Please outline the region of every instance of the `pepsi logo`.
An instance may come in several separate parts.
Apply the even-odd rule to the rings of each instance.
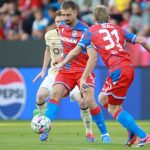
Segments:
[[[26,88],[23,76],[22,75],[19,71],[18,69],[14,68],[5,68],[7,69],[3,69],[0,74],[0,118],[5,119],[15,119],[19,118],[22,113],[23,112],[26,100]]]

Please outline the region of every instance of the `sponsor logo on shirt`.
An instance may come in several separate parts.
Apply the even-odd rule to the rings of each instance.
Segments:
[[[60,36],[60,39],[65,42],[76,44],[77,44],[77,40],[75,39],[68,38]]]

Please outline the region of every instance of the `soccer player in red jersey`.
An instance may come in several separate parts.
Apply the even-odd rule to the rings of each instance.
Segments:
[[[109,23],[109,12],[107,7],[103,5],[99,5],[94,9],[95,24],[90,29],[85,32],[75,48],[70,52],[62,63],[57,66],[59,69],[71,60],[78,55],[82,48],[84,48],[91,43],[95,49],[100,55],[109,70],[109,74],[103,87],[102,91],[99,95],[99,100],[104,107],[108,109],[109,113],[124,127],[128,130],[129,134],[128,140],[126,144],[127,146],[131,146],[135,141],[138,136],[139,140],[136,146],[142,146],[150,142],[150,136],[141,128],[137,125],[133,117],[127,112],[123,109],[122,104],[128,90],[134,78],[134,69],[128,54],[124,49],[125,40],[133,44],[135,43],[139,43],[150,52],[150,45],[146,41],[144,37],[137,36],[131,33],[126,32],[122,30],[119,26]],[[85,67],[88,72],[82,74],[80,86],[82,87],[83,84],[86,84],[86,79],[88,75],[89,75],[91,71],[90,66]]]
[[[58,31],[57,29],[53,29],[46,32],[45,37],[46,47],[44,57],[43,66],[41,72],[34,78],[33,82],[36,82],[39,78],[43,78],[44,74],[45,75],[47,67],[49,65],[49,61],[51,67],[53,66],[53,62],[59,59],[59,61],[61,61],[63,52],[62,51],[62,46],[59,35],[58,36]],[[49,69],[48,72],[48,74],[44,79],[39,88],[37,93],[36,104],[37,110],[36,108],[33,112],[34,116],[37,115],[45,115],[47,103],[46,104],[46,99],[51,97],[53,82],[54,84],[56,74],[58,73],[58,70],[53,70]],[[83,99],[80,91],[77,85],[69,94],[71,101],[75,101],[78,102],[80,109],[80,113],[85,129],[86,138],[88,142],[93,142],[94,140],[94,138],[92,128],[92,119],[89,108],[85,105],[82,103]],[[60,11],[57,11],[56,14],[55,19],[55,23],[57,27],[62,20],[62,16]],[[43,136],[40,135],[40,140],[43,141]]]
[[[55,82],[53,86],[51,98],[47,106],[47,111],[45,115],[49,117],[51,121],[53,120],[58,110],[59,101],[64,97],[67,96],[70,91],[77,85],[79,87],[82,74],[86,67],[86,65],[90,65],[95,66],[97,55],[96,51],[94,50],[90,44],[88,45],[89,49],[87,51],[84,47],[79,54],[72,62],[68,63],[62,68],[59,71],[55,79]],[[88,28],[88,26],[82,22],[77,19],[77,15],[78,9],[77,5],[72,1],[64,1],[62,4],[61,8],[62,16],[64,19],[64,23],[60,23],[58,30],[63,48],[63,55],[66,57],[71,50],[76,46],[82,35]],[[102,112],[96,102],[94,98],[94,74],[92,73],[87,77],[86,81],[88,86],[84,85],[89,88],[87,88],[86,92],[82,93],[83,97],[85,100],[88,107],[89,107],[92,118],[95,122],[101,134],[102,142],[105,143],[110,143],[111,140],[106,127]],[[48,133],[43,133],[44,140],[48,139]]]

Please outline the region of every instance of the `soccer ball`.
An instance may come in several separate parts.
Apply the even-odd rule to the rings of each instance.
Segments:
[[[41,115],[37,115],[35,116],[34,116],[31,122],[31,127],[33,131],[39,134],[44,133],[42,132],[48,131],[46,132],[50,131],[51,127],[51,122],[48,117]]]

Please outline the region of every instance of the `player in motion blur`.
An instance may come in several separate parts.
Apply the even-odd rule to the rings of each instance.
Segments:
[[[81,77],[86,65],[93,64],[93,66],[95,66],[97,55],[96,51],[94,50],[90,50],[93,48],[89,48],[88,52],[86,49],[82,49],[81,53],[70,63],[66,64],[58,73],[55,79],[55,84],[54,82],[51,98],[47,106],[48,111],[47,109],[46,116],[47,116],[52,120],[53,120],[58,110],[58,105],[60,100],[65,96],[77,85],[79,86]],[[58,28],[60,37],[62,43],[64,56],[66,57],[70,50],[72,50],[80,39],[83,33],[83,32],[89,27],[82,22],[78,20],[77,21],[78,6],[72,1],[65,1],[62,3],[61,10],[62,14],[64,22],[66,23],[61,23]],[[97,125],[99,130],[101,134],[102,142],[105,143],[109,143],[111,140],[106,127],[102,112],[96,102],[94,98],[94,74],[91,73],[87,78],[88,89],[87,92],[82,93],[83,96],[85,101],[89,108],[93,119]],[[48,133],[45,132],[42,136],[45,141],[48,137]]]
[[[99,100],[104,107],[108,109],[109,113],[124,127],[128,130],[129,136],[126,145],[130,146],[135,143],[137,137],[139,138],[136,146],[139,147],[144,145],[150,142],[150,136],[140,127],[136,123],[133,117],[127,112],[123,109],[122,104],[126,96],[126,94],[134,78],[134,68],[129,57],[129,55],[124,49],[124,41],[126,40],[132,44],[137,43],[141,44],[145,48],[150,52],[150,45],[146,41],[145,37],[140,37],[122,30],[119,26],[109,23],[109,12],[107,7],[103,5],[99,5],[94,9],[95,24],[90,29],[85,32],[77,46],[68,54],[61,64],[57,65],[57,68],[60,68],[70,61],[72,59],[77,56],[81,49],[86,47],[91,42],[93,46],[98,52],[102,58],[109,70],[109,74],[101,92],[99,95]],[[85,80],[87,79],[85,75],[82,79],[81,87],[83,83],[86,84]],[[88,75],[91,70],[89,70]]]
[[[60,38],[58,35],[58,33],[57,29],[55,29],[47,32],[45,35],[46,46],[44,58],[43,67],[41,71],[35,78],[33,81],[34,82],[35,82],[39,79],[37,78],[43,78],[45,74],[50,60],[51,60],[51,66],[53,66],[53,61],[56,61],[56,59],[62,60],[62,47],[61,43]],[[49,69],[48,75],[46,76],[38,90],[37,94],[36,103],[37,109],[34,110],[34,115],[38,115],[39,113],[43,115],[45,115],[46,109],[46,101],[45,103],[46,98],[51,97],[52,93],[52,86],[54,82],[56,75],[58,72],[57,70],[53,71]],[[94,141],[94,138],[92,130],[92,119],[91,117],[89,108],[87,107],[82,99],[81,94],[78,87],[77,86],[70,92],[70,96],[72,100],[76,100],[79,104],[80,106],[81,116],[83,121],[84,127],[85,125],[86,135],[87,141],[92,142]],[[59,10],[56,14],[55,22],[57,26],[62,20],[61,12]],[[42,141],[43,140],[43,136],[40,136],[40,140]]]

